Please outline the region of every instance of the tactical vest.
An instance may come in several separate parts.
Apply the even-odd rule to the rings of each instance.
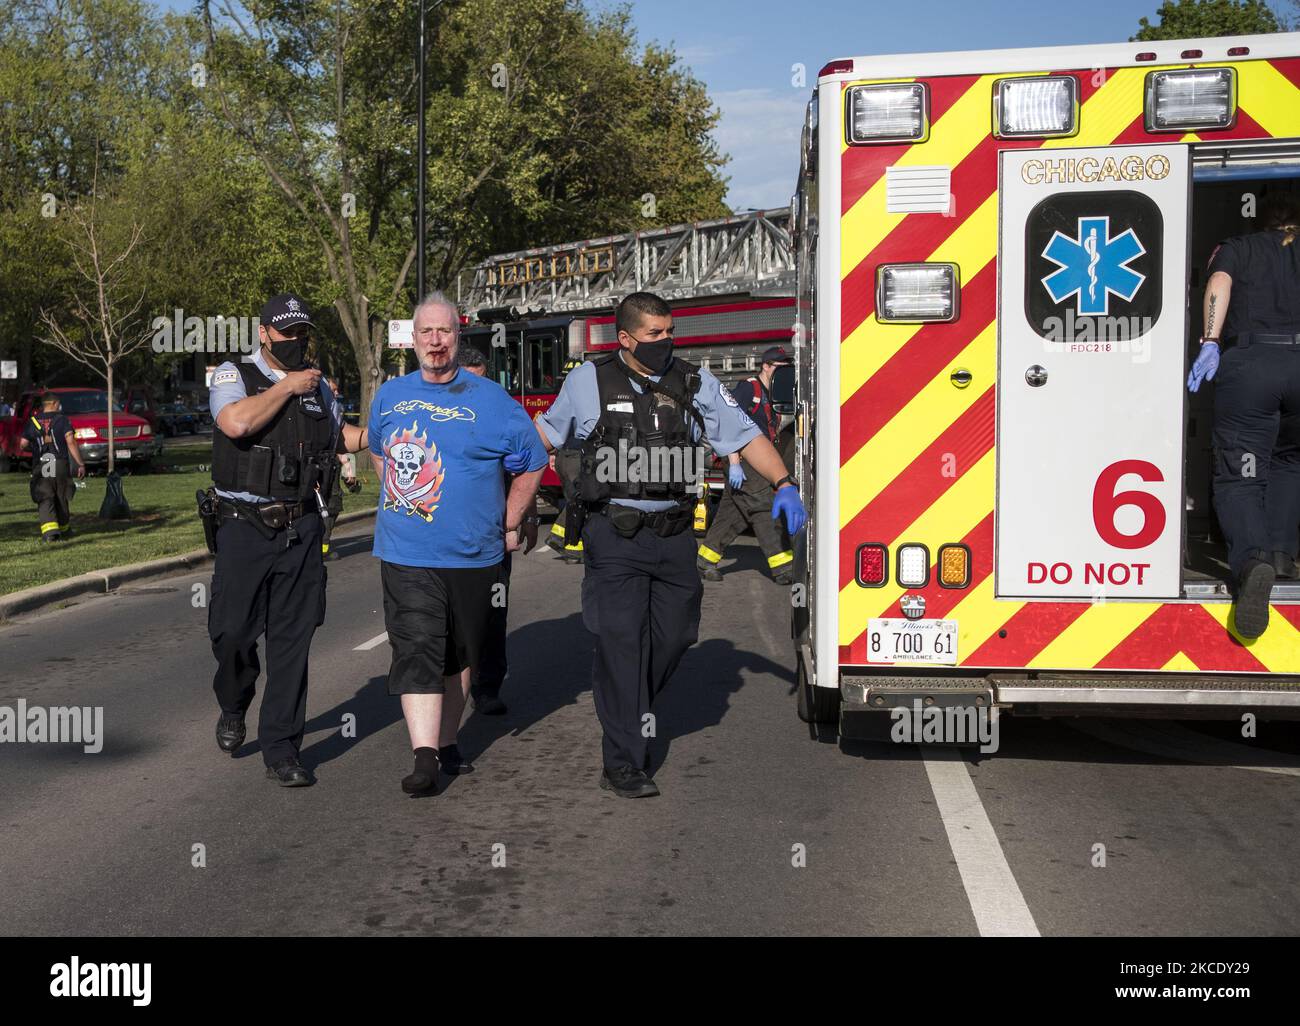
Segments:
[[[291,397],[259,432],[237,439],[229,438],[214,424],[212,473],[215,485],[222,490],[245,492],[278,500],[295,501],[309,498],[319,485],[322,499],[328,502],[337,476],[337,461],[333,444],[334,430],[330,413],[318,390],[307,395]],[[254,364],[240,361],[235,364],[249,397],[264,392],[276,384]]]
[[[589,504],[612,499],[680,500],[694,494],[701,468],[690,430],[692,419],[699,424],[702,439],[704,423],[692,400],[701,383],[698,368],[676,357],[657,384],[635,372],[616,353],[595,362],[601,414],[595,426],[581,445],[581,471],[576,485],[581,500]],[[632,386],[633,379],[644,389],[640,393]]]

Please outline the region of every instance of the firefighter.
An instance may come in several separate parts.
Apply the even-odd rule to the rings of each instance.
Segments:
[[[307,358],[313,324],[306,303],[291,293],[274,296],[260,310],[260,349],[251,361],[227,361],[213,373],[209,403],[214,421],[212,474],[215,487],[200,508],[215,556],[207,625],[218,666],[212,683],[221,711],[215,731],[219,749],[233,755],[246,738],[245,715],[254,697],[259,670],[258,639],[265,632],[268,674],[259,717],[258,736],[268,779],[287,787],[307,786],[313,781],[298,759],[305,721],[309,650],[314,631],[324,620],[326,576],[322,550],[323,516],[337,483],[337,453],[367,448],[367,430],[342,423],[337,401]]]
[[[659,297],[645,292],[630,294],[618,306],[615,317],[619,351],[573,370],[552,407],[535,420],[548,452],[561,447],[555,466],[566,488],[571,531],[580,519],[585,558],[582,604],[585,625],[596,637],[593,679],[594,702],[603,731],[601,787],[627,799],[659,794],[648,772],[651,709],[682,656],[697,638],[703,586],[696,568],[692,527],[695,484],[700,468],[699,444],[707,440],[721,456],[738,451],[776,490],[773,515],[783,515],[792,534],[801,529],[807,517],[799,493],[776,450],[715,376],[673,356],[673,320],[670,307]]]
[[[1214,505],[1228,545],[1228,560],[1236,587],[1235,628],[1246,639],[1259,637],[1268,627],[1271,591],[1276,577],[1294,577],[1300,519],[1300,244],[1300,202],[1295,192],[1275,192],[1265,196],[1259,207],[1264,230],[1226,240],[1212,254],[1204,300],[1204,336],[1187,382],[1194,393],[1203,381],[1217,379],[1214,407]],[[1230,343],[1220,356],[1220,339]]]
[[[699,549],[697,565],[703,579],[720,582],[722,575],[718,566],[728,546],[748,527],[752,529],[767,559],[768,567],[776,583],[787,586],[793,582],[791,568],[793,553],[781,524],[771,516],[774,494],[770,485],[735,452],[729,455],[727,482],[712,525]],[[762,354],[760,373],[743,381],[734,394],[741,407],[756,423],[775,447],[779,443],[780,415],[774,408],[770,396],[771,382],[777,366],[789,366],[793,362],[782,347],[771,347]]]
[[[45,392],[40,399],[41,413],[30,417],[20,442],[20,449],[32,452],[31,498],[37,505],[42,544],[53,543],[70,534],[70,503],[75,490],[70,475],[70,461],[76,464],[77,479],[85,478],[86,469],[71,424],[61,412],[58,398],[54,393]]]

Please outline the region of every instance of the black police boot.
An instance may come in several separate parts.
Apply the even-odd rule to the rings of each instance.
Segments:
[[[438,759],[443,771],[452,776],[473,772],[473,766],[465,760],[460,752],[457,744],[443,745],[438,751]]]
[[[722,574],[715,565],[703,559],[697,558],[697,567],[703,579],[712,582],[718,582],[722,580]]]
[[[228,716],[223,714],[219,719],[216,726],[216,738],[219,748],[224,752],[233,756],[236,751],[244,742],[246,735],[246,726],[243,716]]]
[[[499,696],[491,694],[483,694],[474,697],[473,704],[474,710],[481,714],[491,716],[499,716],[507,713],[508,708],[504,702]]]
[[[1275,550],[1272,554],[1272,563],[1277,580],[1295,580],[1297,576],[1295,559],[1286,553]]]
[[[420,796],[436,794],[440,767],[438,748],[422,747],[414,750],[415,763],[413,772],[402,779],[401,786],[405,793],[416,796]]]
[[[611,771],[607,766],[602,773],[599,784],[602,789],[609,790],[623,798],[637,798],[658,796],[660,792],[653,780],[642,770],[629,767],[617,767]]]
[[[1269,606],[1275,573],[1272,563],[1257,559],[1251,559],[1245,565],[1238,586],[1235,610],[1235,624],[1237,632],[1244,638],[1253,639],[1263,634],[1269,623]]]
[[[266,771],[266,777],[277,782],[281,787],[298,787],[309,786],[313,781],[306,770],[295,756],[290,756],[268,767]]]

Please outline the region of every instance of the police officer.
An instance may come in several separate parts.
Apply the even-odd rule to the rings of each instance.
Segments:
[[[266,633],[267,677],[257,732],[269,778],[284,786],[306,786],[313,781],[298,759],[305,721],[309,648],[315,630],[324,620],[326,575],[322,554],[323,516],[337,484],[337,453],[367,448],[366,430],[342,423],[336,399],[307,360],[313,325],[306,303],[293,294],[279,294],[265,303],[260,316],[260,351],[250,360],[224,362],[213,374],[209,403],[214,418],[211,511],[215,518],[215,562],[209,611],[209,632],[218,664],[213,685],[221,710],[215,733],[220,750],[233,754],[245,740],[245,714],[253,698],[259,669],[257,638]]]
[[[733,452],[729,457],[727,483],[712,525],[698,551],[698,566],[702,577],[713,582],[723,579],[718,566],[728,546],[748,527],[752,529],[766,557],[775,582],[784,586],[792,583],[791,567],[793,552],[781,526],[771,515],[774,494],[769,483],[742,459],[741,454]],[[771,347],[763,353],[759,375],[744,380],[734,392],[741,407],[755,422],[774,446],[778,444],[781,418],[771,402],[770,387],[777,366],[790,365],[792,361],[782,347]]]
[[[697,639],[703,586],[696,568],[692,528],[693,484],[701,470],[698,446],[705,438],[721,456],[739,451],[753,469],[775,488],[774,514],[783,515],[792,534],[800,530],[807,518],[797,490],[776,450],[714,375],[673,356],[673,320],[669,306],[659,297],[642,291],[624,298],[615,315],[619,352],[579,367],[569,374],[554,405],[535,420],[547,451],[561,447],[556,466],[571,498],[569,518],[586,516],[581,531],[586,560],[582,593],[584,623],[597,638],[592,680],[595,705],[603,731],[603,771],[599,786],[627,798],[658,795],[659,790],[648,774],[647,715],[683,654]]]
[[[1300,203],[1295,192],[1275,192],[1265,196],[1259,207],[1265,230],[1225,240],[1212,254],[1204,300],[1204,335],[1187,383],[1192,392],[1219,373],[1215,397],[1213,438],[1215,453],[1214,504],[1229,547],[1228,560],[1236,585],[1235,629],[1245,639],[1257,638],[1268,628],[1271,590],[1277,576],[1293,577],[1300,524],[1300,243]],[[1221,339],[1230,343],[1220,358]]]
[[[38,517],[42,543],[53,543],[70,533],[70,504],[74,489],[70,474],[70,461],[76,464],[76,477],[85,478],[85,466],[71,424],[61,412],[57,395],[46,391],[41,398],[41,413],[29,417],[20,442],[20,449],[32,452],[31,498],[38,505]]]

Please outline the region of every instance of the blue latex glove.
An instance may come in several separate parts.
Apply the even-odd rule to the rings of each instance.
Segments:
[[[506,471],[512,474],[519,474],[527,471],[531,460],[529,453],[525,451],[520,453],[509,453],[504,457],[503,462]]]
[[[742,487],[745,480],[745,475],[741,466],[739,463],[729,464],[728,475],[728,481],[731,487],[738,490]]]
[[[1200,352],[1189,373],[1188,382],[1189,392],[1197,392],[1203,380],[1213,380],[1220,364],[1220,350],[1218,344],[1211,342],[1207,342],[1201,345]]]
[[[776,493],[772,511],[772,518],[777,519],[784,514],[788,534],[792,536],[798,533],[805,525],[807,518],[807,514],[797,488],[793,486],[780,488]]]

